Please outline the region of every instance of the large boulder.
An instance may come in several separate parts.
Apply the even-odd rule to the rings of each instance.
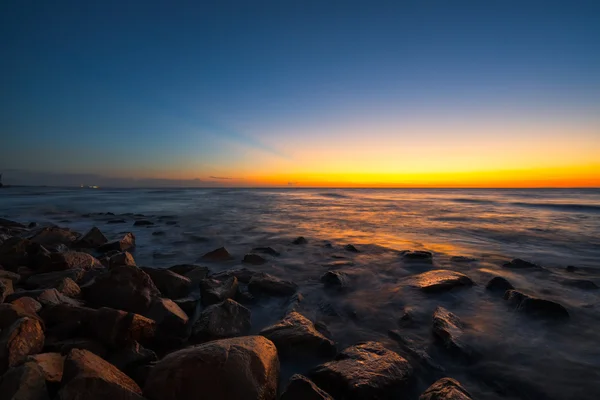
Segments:
[[[41,229],[30,238],[31,242],[47,247],[54,247],[62,244],[69,247],[79,238],[79,234],[70,230],[70,229],[58,227],[46,227]]]
[[[565,307],[558,303],[553,301],[535,297],[516,290],[510,290],[505,293],[504,298],[518,311],[531,316],[546,319],[564,319],[569,318],[569,314]]]
[[[297,286],[294,282],[283,280],[266,273],[257,273],[253,275],[248,284],[249,291],[254,294],[264,294],[276,296],[289,296],[294,294],[297,290]]]
[[[238,291],[238,282],[237,277],[233,276],[223,280],[219,280],[210,278],[205,279],[200,282],[201,298],[201,302],[205,306],[222,302],[226,299],[235,297],[235,296]]]
[[[188,400],[196,399],[200,396],[207,399],[231,399],[276,400],[279,375],[279,362],[275,345],[263,336],[248,336],[238,338],[218,340],[177,351],[168,355],[156,364],[150,373],[144,388],[144,396],[150,400]]]
[[[468,359],[474,357],[474,352],[464,340],[464,331],[466,327],[465,323],[457,316],[443,307],[437,307],[433,315],[433,321],[432,330],[434,335],[442,344],[446,348],[455,354],[456,354]]]
[[[25,360],[27,356],[41,352],[43,348],[45,338],[42,325],[37,319],[25,317],[14,322],[10,327],[3,329],[0,335],[0,374],[4,373],[8,368],[18,365]]]
[[[192,289],[192,283],[190,279],[167,269],[158,269],[145,267],[141,269],[149,275],[158,289],[159,289],[163,296],[173,299],[184,297],[188,295]]]
[[[297,357],[302,356],[333,356],[336,352],[336,348],[334,343],[317,330],[312,322],[297,312],[291,312],[287,316],[277,323],[262,330],[260,334],[272,341],[276,346],[280,355]]]
[[[366,342],[346,349],[336,356],[335,360],[321,365],[315,368],[309,373],[309,377],[320,387],[335,398],[354,400],[363,399],[382,399],[401,398],[402,391],[412,381],[413,369],[409,362],[394,352],[385,348],[380,342]]]
[[[33,362],[26,362],[16,367],[10,368],[5,374],[0,377],[0,399],[5,400],[50,400],[50,398],[46,384],[46,376],[40,366]]]
[[[97,250],[100,252],[118,251],[120,252],[129,250],[134,248],[136,244],[135,240],[135,236],[132,232],[128,232],[120,239],[106,243],[100,246]]]
[[[447,291],[457,287],[473,286],[473,281],[467,276],[458,272],[447,270],[432,270],[417,275],[410,278],[414,286],[425,292],[438,292]]]
[[[93,282],[82,288],[84,297],[89,304],[96,307],[107,307],[129,311],[141,314],[147,312],[154,297],[159,297],[160,293],[149,276],[139,268],[131,266],[117,266],[96,277]]]
[[[130,378],[114,366],[91,352],[85,350],[73,349],[65,359],[62,386],[58,394],[58,400],[77,400],[81,399],[94,400],[108,399],[115,400],[142,400],[141,390],[137,384]]]
[[[299,374],[294,374],[291,378],[285,390],[281,395],[280,400],[334,400],[333,398],[314,384],[314,383],[304,376]]]
[[[98,259],[87,253],[82,252],[68,251],[69,252],[51,254],[51,264],[47,266],[47,270],[52,271],[60,271],[74,269],[81,269],[85,271],[96,269],[103,269],[104,267]]]
[[[486,286],[486,289],[492,292],[497,292],[502,294],[508,290],[514,289],[513,285],[505,278],[504,277],[496,276],[491,279]]]
[[[21,307],[17,305],[8,303],[3,303],[5,304],[0,304],[0,330],[10,327],[13,323],[22,318],[27,317],[40,320],[40,319],[36,313],[29,310]]]
[[[451,378],[442,378],[432,384],[419,398],[419,400],[472,400],[470,393],[463,388],[459,382]]]
[[[231,299],[227,299],[221,303],[212,305],[206,308],[201,314],[193,327],[193,340],[197,342],[201,342],[214,339],[219,339],[231,337],[247,335],[251,327],[251,314],[250,310]]]
[[[105,244],[109,241],[104,234],[96,227],[92,227],[82,238],[75,243],[76,247],[86,248],[90,248],[94,249],[99,247]]]
[[[229,252],[224,248],[226,247],[221,247],[219,248],[214,250],[204,254],[204,255],[200,257],[201,262],[202,261],[213,262],[219,262],[228,261],[232,259],[233,258]]]
[[[16,270],[17,267],[24,265],[29,265],[32,254],[31,255],[31,250],[39,250],[41,246],[34,246],[29,240],[16,237],[11,237],[0,243],[0,263],[5,268],[11,270]],[[45,255],[49,258],[48,254]]]
[[[26,288],[35,289],[41,288],[45,289],[50,288],[55,288],[61,284],[66,277],[77,283],[80,282],[84,275],[85,271],[84,269],[70,269],[59,271],[38,274],[30,276],[25,282]]]

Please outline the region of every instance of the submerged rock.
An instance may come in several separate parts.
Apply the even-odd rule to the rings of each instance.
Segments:
[[[251,327],[251,314],[250,310],[231,299],[227,299],[221,303],[212,305],[206,308],[200,315],[198,320],[193,327],[193,339],[198,342],[216,339],[247,335]]]
[[[95,249],[109,242],[105,235],[101,232],[99,228],[93,227],[79,240],[75,244],[76,247],[89,248]]]
[[[321,365],[313,369],[308,375],[317,385],[335,398],[352,400],[365,399],[383,399],[400,397],[402,390],[411,382],[413,370],[409,362],[396,353],[385,348],[380,342],[367,342],[346,349],[336,356],[335,360]]]
[[[208,399],[245,399],[276,400],[279,375],[279,362],[275,345],[263,336],[248,336],[238,338],[218,340],[174,352],[159,361],[151,371],[144,387],[144,396],[150,400],[192,400],[200,397]]]
[[[109,242],[99,247],[97,250],[101,252],[118,251],[120,252],[129,250],[135,247],[136,243],[134,234],[128,231],[121,239]]]
[[[433,323],[432,330],[435,337],[449,350],[466,358],[470,358],[475,354],[472,350],[463,340],[465,325],[459,317],[442,307],[437,307],[433,315]]]
[[[553,301],[539,298],[526,294],[516,290],[510,290],[505,293],[504,297],[510,304],[514,306],[517,311],[522,312],[530,316],[549,319],[564,319],[569,317],[569,314],[565,307],[558,303]]]
[[[334,400],[334,399],[318,387],[310,380],[306,377],[300,374],[296,374],[291,377],[285,391],[281,394],[280,400]]]
[[[491,279],[486,286],[486,289],[490,291],[503,293],[508,290],[514,289],[513,285],[506,279],[502,277],[498,276],[496,276]]]
[[[29,355],[36,354],[42,351],[45,338],[41,322],[37,319],[25,317],[16,321],[6,329],[3,329],[0,335],[0,374],[4,373],[9,367],[13,367],[24,361]]]
[[[561,281],[561,285],[562,284],[566,286],[577,288],[585,290],[595,290],[599,288],[597,284],[590,280],[580,279],[565,279]]]
[[[256,265],[261,265],[267,262],[267,260],[261,256],[256,254],[246,254],[243,259],[242,262],[249,264]]]
[[[279,252],[274,249],[270,247],[257,247],[252,249],[254,250],[252,251],[275,256],[279,256],[280,254]]]
[[[350,282],[348,275],[346,273],[339,271],[328,271],[323,275],[321,276],[320,280],[324,285],[325,287],[330,288],[335,288],[340,289],[348,287]]]
[[[292,244],[299,245],[300,245],[308,243],[307,239],[301,236],[298,237],[292,241]]]
[[[472,286],[473,282],[469,277],[461,273],[449,270],[432,270],[417,275],[410,278],[414,281],[415,286],[425,292],[438,292],[450,290],[456,287]]]
[[[503,264],[503,267],[507,268],[516,269],[533,269],[542,268],[538,265],[518,258]]]
[[[335,344],[316,329],[313,323],[302,315],[297,312],[291,312],[282,320],[264,329],[259,333],[272,341],[276,346],[280,354],[284,356],[333,356],[336,352]]]
[[[471,400],[472,398],[469,392],[464,389],[459,382],[451,378],[443,378],[433,383],[419,398],[419,400]]]
[[[348,244],[344,246],[344,249],[347,251],[355,253],[359,253],[359,251],[355,246],[351,244]]]
[[[168,269],[160,269],[144,267],[141,269],[149,275],[156,286],[164,296],[172,299],[184,297],[188,295],[192,289],[192,284],[191,280]]]
[[[397,342],[401,349],[405,357],[407,357],[413,367],[427,373],[433,372],[438,373],[438,371],[444,371],[444,368],[434,361],[426,351],[418,348],[414,341],[404,335],[400,331],[392,330],[388,332],[388,336]]]
[[[475,258],[464,256],[452,256],[450,259],[451,262],[462,263],[467,263],[477,261]]]
[[[230,254],[226,249],[225,247],[221,247],[219,248],[214,250],[207,253],[200,257],[200,260],[204,261],[215,262],[219,262],[228,261],[232,259],[233,258]]]
[[[253,275],[248,284],[249,291],[254,294],[260,294],[262,293],[277,296],[288,296],[293,294],[297,291],[297,286],[294,282],[282,280],[267,273],[257,273]]]
[[[433,259],[433,253],[426,251],[403,251],[401,255],[402,261],[413,262],[432,263]]]
[[[226,299],[235,297],[235,296],[238,291],[238,282],[237,277],[233,276],[224,280],[218,280],[209,278],[205,279],[200,282],[201,296],[201,303],[206,306],[224,301]]]

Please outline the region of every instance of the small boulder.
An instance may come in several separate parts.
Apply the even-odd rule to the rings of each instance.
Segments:
[[[473,286],[473,281],[467,276],[461,273],[449,270],[431,270],[411,277],[416,287],[425,292],[438,292],[447,291],[457,287]]]
[[[75,244],[76,247],[85,248],[90,248],[95,249],[107,243],[109,241],[105,236],[97,227],[93,227],[78,241]]]
[[[537,269],[542,268],[538,265],[518,258],[503,264],[503,267],[513,269]]]
[[[192,289],[192,284],[191,280],[168,269],[161,269],[144,267],[141,269],[149,275],[156,286],[164,296],[172,299],[184,297],[188,295]]]
[[[300,356],[333,356],[336,352],[335,344],[316,329],[313,323],[302,315],[297,312],[291,312],[282,320],[264,329],[259,333],[273,342],[277,348],[280,355],[297,357]]]
[[[401,392],[412,381],[413,369],[409,362],[394,352],[385,348],[380,342],[366,342],[346,349],[336,356],[335,360],[321,365],[315,368],[309,373],[309,377],[320,387],[335,398],[354,400],[367,399],[401,398]]]
[[[38,312],[42,309],[42,305],[34,299],[30,297],[24,296],[12,301],[10,304],[12,304],[20,308],[29,313],[34,314]]]
[[[408,262],[416,262],[432,264],[433,260],[433,253],[426,251],[402,251],[401,256],[402,260]]]
[[[266,263],[267,261],[265,258],[259,255],[255,254],[246,254],[241,262],[254,265],[261,265]]]
[[[506,279],[502,277],[498,276],[496,276],[491,279],[486,286],[486,289],[493,292],[499,292],[503,293],[508,290],[514,289],[513,285]]]
[[[5,400],[50,400],[50,398],[46,384],[46,378],[43,370],[35,362],[26,362],[16,367],[10,368],[5,374],[0,377],[0,399]]]
[[[569,318],[569,314],[565,307],[558,303],[553,301],[539,298],[532,296],[516,290],[510,290],[505,293],[504,297],[510,304],[514,306],[516,310],[525,314],[535,317],[547,319],[564,319]]]
[[[229,269],[215,274],[210,277],[218,280],[223,280],[232,277],[236,277],[238,281],[246,284],[249,283],[253,276],[257,274],[256,270],[252,270],[245,268],[239,268]]]
[[[304,237],[300,236],[298,237],[292,241],[292,244],[299,245],[307,244],[309,242]]]
[[[464,334],[464,330],[466,326],[459,317],[442,307],[437,307],[433,315],[433,323],[432,330],[435,337],[442,343],[444,347],[453,352],[466,358],[471,358],[474,354],[471,348],[465,343],[463,338]]]
[[[13,293],[14,293],[13,284],[12,286],[12,281],[9,280],[5,281],[0,280],[0,303],[4,302],[5,298]]]
[[[221,247],[219,248],[214,250],[207,253],[200,257],[201,262],[202,261],[213,262],[219,262],[228,261],[232,259],[233,258],[230,254],[226,249],[225,247]]]
[[[419,398],[419,400],[472,400],[470,393],[463,388],[459,382],[451,378],[443,378],[433,383]]]
[[[177,336],[181,336],[189,320],[187,315],[176,303],[169,299],[165,298],[154,298],[149,309],[144,315],[155,321],[160,327],[173,332]]]
[[[359,251],[355,246],[351,244],[348,244],[344,246],[344,249],[347,251],[355,253],[359,253]]]
[[[52,263],[46,268],[50,271],[60,271],[72,269],[80,269],[85,271],[95,269],[103,269],[104,267],[99,260],[87,253],[81,252],[68,251],[68,252],[52,254],[51,259]]]
[[[266,254],[273,256],[279,256],[280,254],[279,252],[274,249],[270,247],[257,247],[252,249],[255,252]]]
[[[18,365],[25,360],[27,356],[41,352],[43,348],[45,338],[41,322],[37,319],[25,317],[14,322],[10,327],[3,329],[0,335],[0,374],[4,373],[8,368]]]
[[[40,320],[39,316],[35,313],[20,307],[17,305],[8,303],[0,304],[0,330],[10,327],[13,323],[22,318],[27,317],[34,319]]]
[[[235,296],[238,291],[238,282],[237,277],[233,276],[224,280],[218,280],[209,278],[205,279],[200,282],[201,296],[201,302],[205,306],[222,302],[226,299],[235,297]]]
[[[334,399],[318,387],[310,380],[306,377],[300,374],[296,374],[291,377],[285,390],[279,400],[334,400]]]
[[[349,287],[349,279],[348,274],[340,271],[328,271],[323,275],[321,276],[320,280],[326,288],[332,288],[341,289]]]
[[[113,255],[108,258],[108,267],[119,266],[136,266],[135,260],[131,253],[126,251],[122,252],[119,252]]]
[[[208,307],[200,314],[199,318],[193,327],[193,339],[197,342],[203,342],[209,340],[248,335],[251,327],[251,314],[250,310],[231,299],[227,299],[221,303],[215,304]]]
[[[6,300],[7,302],[11,302],[18,299],[22,297],[30,297],[34,299],[44,306],[48,306],[60,304],[80,305],[83,304],[79,301],[66,296],[61,293],[56,289],[40,289],[36,290],[28,290],[16,292],[7,297]]]
[[[208,399],[243,399],[276,400],[279,375],[279,362],[276,349],[273,343],[261,336],[247,336],[244,337],[211,341],[201,345],[187,348],[170,354],[158,362],[151,371],[144,388],[144,396],[150,400],[188,400],[197,399],[199,395]]]
[[[99,247],[98,251],[102,252],[106,252],[115,250],[120,252],[129,250],[135,247],[135,236],[132,232],[127,232],[122,239],[109,242]]]
[[[129,375],[138,367],[158,360],[158,358],[154,351],[144,348],[139,342],[134,341],[126,344],[125,346],[113,351],[107,358],[107,361],[122,371]]]
[[[57,285],[56,289],[64,295],[72,298],[76,298],[80,296],[81,290],[79,286],[73,280],[69,278],[65,278]]]
[[[254,294],[265,294],[277,296],[288,296],[293,294],[297,291],[297,286],[294,282],[282,280],[267,273],[257,273],[253,275],[248,284],[249,291]]]
[[[43,353],[34,355],[27,357],[26,362],[32,362],[38,365],[41,369],[45,377],[46,383],[59,384],[62,379],[65,356],[55,352],[50,353]]]

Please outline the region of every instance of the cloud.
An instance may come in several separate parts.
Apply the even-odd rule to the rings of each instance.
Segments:
[[[231,177],[221,177],[215,176],[211,176],[208,178],[219,180],[230,180],[234,178]]]

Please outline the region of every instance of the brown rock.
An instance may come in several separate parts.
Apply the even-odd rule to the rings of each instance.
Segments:
[[[251,327],[251,314],[250,310],[231,299],[226,299],[224,302],[212,305],[206,308],[201,314],[198,320],[193,327],[193,339],[198,342],[216,339],[247,335]]]
[[[63,295],[56,289],[40,289],[36,290],[31,290],[16,292],[7,297],[7,302],[11,302],[18,299],[22,297],[30,297],[34,299],[40,303],[45,306],[60,304],[82,305],[83,304],[79,301]]]
[[[69,354],[72,349],[81,349],[89,351],[103,358],[104,358],[107,352],[106,348],[99,342],[95,340],[87,338],[72,338],[72,339],[53,341],[46,340],[45,350],[51,352],[57,352],[63,355]]]
[[[218,280],[223,280],[227,279],[231,277],[235,277],[240,282],[245,283],[249,283],[253,276],[257,274],[256,271],[245,268],[234,268],[217,273],[212,275],[211,278]]]
[[[5,400],[50,400],[46,384],[46,379],[43,371],[35,362],[27,362],[16,367],[11,368],[3,375],[0,378],[0,399]]]
[[[135,236],[133,233],[129,232],[121,239],[106,243],[98,248],[98,251],[102,252],[106,252],[110,251],[115,250],[120,252],[129,250],[135,247]]]
[[[295,374],[291,378],[285,390],[279,400],[335,400],[311,381],[303,375]]]
[[[108,239],[105,236],[97,227],[93,227],[78,241],[74,244],[78,247],[95,249],[107,243]]]
[[[183,298],[172,300],[190,317],[194,316],[198,305],[200,302],[200,298],[193,296],[188,296]]]
[[[183,332],[189,320],[187,315],[176,303],[169,299],[163,298],[154,298],[149,310],[145,315],[156,322],[161,328],[166,328],[173,331],[177,334]]]
[[[466,326],[459,317],[442,307],[437,307],[433,315],[433,323],[432,330],[435,337],[449,350],[467,358],[472,358],[474,354],[473,350],[465,342],[463,338]]]
[[[34,314],[38,312],[42,309],[42,305],[34,299],[30,297],[24,296],[12,301],[11,303],[18,307],[22,308],[24,311],[29,313]]]
[[[249,291],[254,294],[265,294],[277,296],[288,296],[293,294],[297,291],[297,286],[294,282],[282,280],[266,273],[258,273],[253,276],[248,284]]]
[[[12,286],[12,281],[8,280],[4,281],[0,280],[0,303],[4,302],[5,298],[13,293],[14,293],[13,284]]]
[[[66,296],[74,298],[81,296],[81,290],[79,286],[73,280],[69,278],[65,278],[57,285],[56,289],[61,293]]]
[[[5,268],[12,270],[16,269],[19,265],[27,265],[29,260],[28,250],[31,243],[29,240],[16,237],[11,237],[0,244],[0,263]]]
[[[209,278],[205,279],[200,282],[201,296],[201,303],[206,306],[212,304],[220,303],[226,299],[235,297],[238,290],[238,282],[236,277],[234,276],[224,280],[223,281]]]
[[[62,387],[58,394],[58,399],[63,400],[76,400],[83,399],[94,400],[98,399],[125,400],[142,400],[141,390],[137,384],[130,378],[114,366],[92,353],[85,350],[73,349],[66,358],[64,368]]]
[[[473,286],[473,281],[467,276],[458,272],[447,270],[432,270],[417,275],[410,278],[415,286],[425,292],[440,292],[450,290],[456,287]]]
[[[78,238],[79,234],[70,230],[66,228],[54,227],[46,227],[41,229],[35,234],[30,238],[31,242],[44,246],[56,246],[62,244],[67,246],[71,246]]]
[[[276,346],[280,355],[297,357],[302,356],[333,356],[336,352],[335,344],[318,331],[312,322],[297,312],[291,312],[282,320],[273,325],[262,330],[260,334],[266,337],[273,342]]]
[[[341,352],[334,361],[328,362],[315,368],[310,372],[309,376],[317,385],[335,398],[351,399],[376,399],[401,398],[401,391],[412,381],[413,369],[407,361],[396,353],[387,349],[381,344],[377,342],[367,342],[362,344],[350,347]]]
[[[27,357],[26,362],[33,362],[39,366],[44,374],[46,381],[52,383],[60,383],[62,379],[65,356],[64,356],[59,353],[53,352],[51,353],[43,353],[34,355]]]
[[[41,320],[35,312],[33,313],[14,304],[5,303],[0,305],[0,329],[5,329],[11,326],[13,323],[22,318],[27,317],[34,319]]]
[[[459,382],[451,378],[443,378],[433,383],[419,398],[419,400],[472,400],[470,393],[463,388]]]
[[[95,313],[92,318],[88,321],[87,326],[88,334],[107,346],[118,347],[134,341],[145,343],[149,343],[154,339],[156,332],[156,321],[134,313],[128,313],[121,310],[117,310],[109,308],[99,308]]]
[[[504,297],[510,304],[514,305],[515,309],[518,311],[533,317],[548,319],[564,319],[569,318],[569,314],[565,307],[558,303],[553,301],[535,297],[516,290],[510,290],[505,293]]]
[[[134,341],[129,343],[122,347],[114,351],[108,356],[107,361],[108,361],[120,370],[123,371],[129,375],[133,370],[139,366],[153,362],[158,360],[157,355],[151,350],[145,348],[137,342]]]
[[[130,253],[126,251],[124,252],[120,252],[111,256],[109,259],[108,263],[111,268],[115,266],[136,266],[136,264],[135,260],[131,254],[132,253]]]
[[[189,400],[198,398],[199,394],[208,399],[243,399],[276,400],[279,375],[279,362],[276,349],[272,342],[261,336],[248,336],[244,337],[212,341],[201,345],[187,348],[170,354],[157,363],[150,373],[144,388],[144,395],[150,400]]]
[[[62,253],[56,253],[51,256],[52,263],[47,269],[50,271],[60,271],[74,269],[80,269],[85,271],[95,269],[103,269],[104,267],[99,260],[87,253],[81,252],[70,251]]]
[[[13,285],[19,283],[21,276],[17,273],[12,272],[8,271],[0,270],[0,281],[10,281]]]
[[[192,283],[190,279],[171,271],[167,269],[163,269],[147,268],[145,267],[141,269],[148,274],[152,279],[156,286],[164,296],[172,299],[184,297],[188,295],[192,289]]]
[[[200,260],[204,261],[213,262],[218,262],[227,261],[232,259],[232,257],[228,251],[223,247],[219,247],[221,248],[216,249],[205,254],[201,257],[200,256]]]
[[[207,277],[209,271],[208,267],[186,264],[176,265],[169,268],[169,270],[176,273],[184,276],[189,279],[190,279],[192,287],[197,287],[201,281]]]
[[[0,373],[3,373],[10,367],[16,366],[25,360],[27,356],[41,352],[44,345],[45,338],[42,325],[38,320],[26,317],[20,319],[13,323],[10,327],[3,329],[0,335]]]
[[[29,277],[25,282],[25,286],[32,289],[43,288],[43,289],[50,288],[57,288],[65,278],[69,278],[77,283],[83,278],[85,271],[82,269],[68,269],[66,270],[59,271],[37,274]]]

